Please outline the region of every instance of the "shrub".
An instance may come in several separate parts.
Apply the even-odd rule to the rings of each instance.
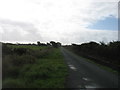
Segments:
[[[25,87],[25,83],[19,79],[17,79],[7,78],[9,79],[5,79],[3,83],[3,86],[1,87],[6,88],[24,88]]]
[[[12,54],[12,49],[7,46],[6,44],[2,44],[2,54],[3,58],[5,55]]]
[[[18,73],[19,71],[19,67],[15,67],[12,62],[13,62],[12,55],[8,55],[4,57],[2,63],[3,63],[2,66],[2,73],[3,75],[2,76],[4,80],[6,77],[18,77],[16,76],[20,73]]]
[[[13,52],[19,55],[21,55],[26,54],[27,50],[26,48],[13,48]]]

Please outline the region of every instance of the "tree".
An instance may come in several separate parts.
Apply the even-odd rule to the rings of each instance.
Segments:
[[[61,43],[59,42],[57,42],[57,46],[60,47],[61,47]]]
[[[62,43],[58,42],[57,43],[53,41],[49,42],[51,43],[53,47],[57,48],[61,46],[61,44]]]
[[[49,43],[47,43],[47,46],[51,46],[51,44]]]
[[[37,45],[40,46],[42,44],[38,41],[37,40]]]

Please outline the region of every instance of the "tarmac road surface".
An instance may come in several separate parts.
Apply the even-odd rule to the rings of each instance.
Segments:
[[[69,88],[83,88],[81,89],[88,88],[118,88],[118,75],[116,74],[114,74],[105,70],[104,70],[96,65],[90,62],[89,62],[84,58],[78,56],[74,54],[66,49],[62,47],[61,48],[61,52],[63,53],[65,60],[65,61],[67,64],[69,69],[67,70],[69,70],[69,74],[66,81],[66,87]]]

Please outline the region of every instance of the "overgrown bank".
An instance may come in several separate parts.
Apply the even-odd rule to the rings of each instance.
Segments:
[[[72,51],[78,55],[79,55],[94,61],[95,62],[100,64],[111,68],[118,71],[118,69],[120,66],[119,62],[120,56],[120,42],[118,41],[114,42],[111,42],[107,44],[101,42],[101,43],[92,42],[86,43],[84,43],[80,45],[74,44],[67,46],[65,46],[66,48]]]
[[[26,46],[14,45],[10,46],[3,44],[3,88],[64,88],[65,80],[67,73],[67,67],[65,63],[64,62],[63,57],[59,49],[59,48],[46,47],[38,46]]]

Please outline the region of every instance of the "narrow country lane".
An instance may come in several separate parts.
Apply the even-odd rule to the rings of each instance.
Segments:
[[[69,76],[67,77],[66,84],[67,82],[66,87],[69,88],[118,88],[118,75],[116,75],[112,73],[102,69],[96,65],[87,61],[86,59],[78,56],[69,51],[62,47],[61,46],[61,51],[63,54],[65,58],[65,62],[66,62],[69,68]]]

